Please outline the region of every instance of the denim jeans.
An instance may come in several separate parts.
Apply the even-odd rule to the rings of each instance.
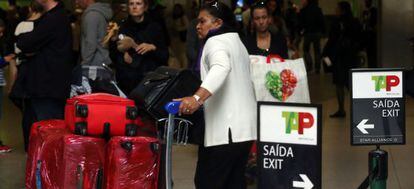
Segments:
[[[31,98],[25,100],[24,104],[23,113],[23,118],[22,122],[25,150],[27,151],[29,140],[30,130],[33,123],[44,120],[57,119],[64,119],[64,111],[65,101],[51,98]]]

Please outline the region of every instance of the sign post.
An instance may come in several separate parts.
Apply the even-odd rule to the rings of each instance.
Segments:
[[[313,189],[320,189],[321,187],[321,126],[322,118],[320,105],[282,103],[258,102],[258,138],[257,145],[258,159],[257,163],[259,172],[258,188],[263,189],[286,188]]]
[[[385,189],[388,171],[387,166],[387,152],[380,149],[380,145],[402,145],[406,143],[405,124],[405,104],[404,73],[404,69],[354,69],[350,71],[351,78],[351,89],[352,97],[351,110],[352,114],[351,119],[351,145],[376,145],[377,149],[369,153],[369,172],[370,174],[360,188],[367,188],[369,184],[372,189]]]

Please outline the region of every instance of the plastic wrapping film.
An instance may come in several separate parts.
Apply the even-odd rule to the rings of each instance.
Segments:
[[[52,178],[60,175],[59,171],[60,162],[62,151],[60,140],[64,135],[69,134],[69,130],[67,129],[64,120],[51,120],[49,121],[43,121],[34,123],[31,130],[29,147],[28,152],[28,156],[26,166],[26,189],[48,188],[52,189],[59,188],[58,180]]]
[[[29,148],[26,171],[26,189],[73,189],[75,188],[90,189],[102,188],[96,185],[102,184],[103,172],[103,168],[105,157],[105,140],[100,138],[85,137],[71,134],[67,128],[63,120],[61,121],[54,120],[54,121],[43,122],[34,124],[31,134]]]
[[[105,188],[108,189],[157,189],[158,177],[160,164],[159,160],[161,154],[158,139],[149,137],[113,137],[108,144],[107,151],[107,158],[105,166]]]
[[[70,189],[74,188],[91,189],[101,188],[103,180],[103,169],[105,158],[105,147],[106,141],[101,138],[88,137],[71,134],[63,136],[63,156],[62,160],[61,169],[62,174],[60,177],[62,189]]]

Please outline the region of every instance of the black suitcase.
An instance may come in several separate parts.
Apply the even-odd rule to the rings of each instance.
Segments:
[[[193,95],[199,88],[201,84],[201,80],[196,76],[189,70],[180,70],[163,66],[158,68],[153,72],[149,72],[136,88],[129,94],[128,98],[135,100],[137,107],[143,107],[148,114],[156,120],[168,117],[168,113],[163,109],[166,104],[174,99]]]

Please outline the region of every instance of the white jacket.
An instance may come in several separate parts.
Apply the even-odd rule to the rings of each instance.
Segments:
[[[202,51],[201,64],[200,68],[202,83],[201,87],[206,89],[214,95],[207,99],[204,105],[205,111],[205,147],[228,144],[229,128],[231,131],[233,143],[256,140],[257,124],[257,111],[253,85],[250,76],[250,69],[249,67],[250,61],[248,53],[237,33],[226,33],[220,35],[214,36],[208,39]]]

